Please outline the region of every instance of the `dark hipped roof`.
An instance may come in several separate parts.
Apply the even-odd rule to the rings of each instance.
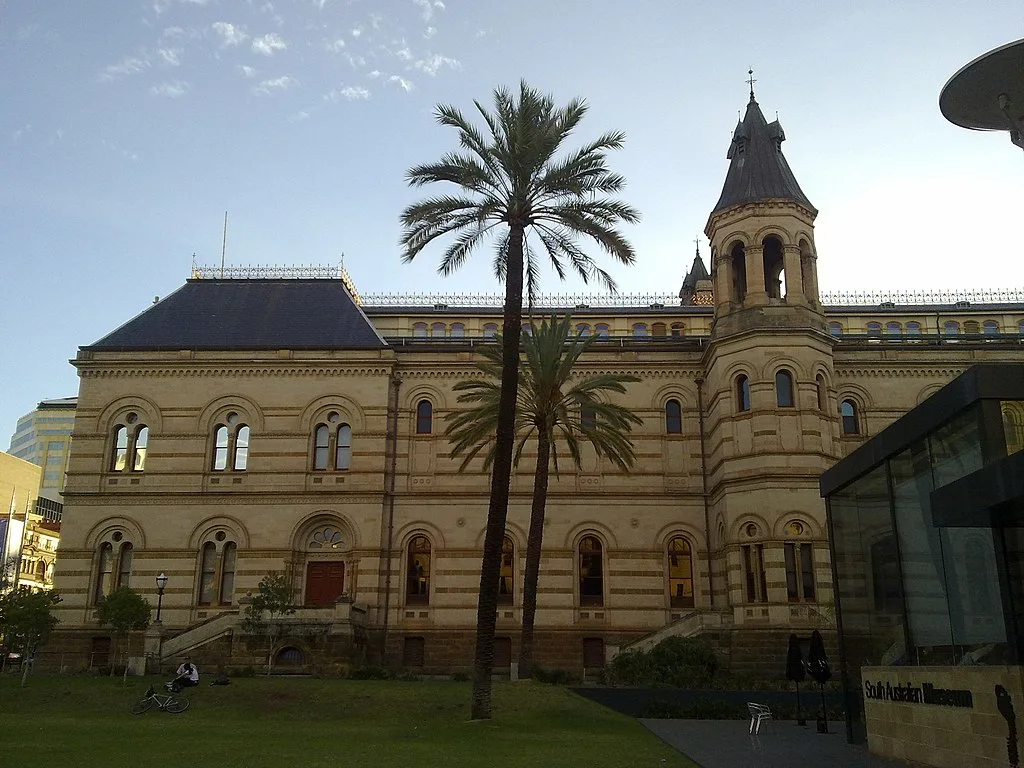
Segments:
[[[712,279],[701,258],[698,250],[690,270],[684,278],[680,292],[678,297],[691,296],[695,293],[698,282]]]
[[[183,286],[116,330],[84,349],[92,350],[233,349],[380,349],[387,345],[349,294],[341,280],[313,279],[191,279]]]
[[[816,210],[802,191],[781,150],[781,144],[785,139],[784,131],[777,120],[768,125],[756,101],[751,97],[743,120],[737,125],[727,156],[731,161],[721,195],[711,214],[739,204],[771,199],[788,199],[799,203],[816,215]]]

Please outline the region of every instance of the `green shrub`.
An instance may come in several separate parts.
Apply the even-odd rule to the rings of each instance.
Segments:
[[[452,681],[457,682],[467,682],[471,679],[469,674],[465,672],[455,672],[451,677]]]
[[[664,640],[648,651],[629,651],[620,654],[614,658],[607,672],[607,680],[612,684],[659,686],[683,688],[705,688],[710,686],[719,665],[713,648],[705,641],[698,638],[671,637]]]
[[[355,680],[388,680],[395,679],[395,674],[390,670],[384,667],[378,666],[364,666],[354,668],[348,672],[348,678]]]
[[[579,678],[567,670],[559,669],[546,670],[535,665],[533,672],[533,678],[539,682],[555,685],[571,685],[579,682]]]

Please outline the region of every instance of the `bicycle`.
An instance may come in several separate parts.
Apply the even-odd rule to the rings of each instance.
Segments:
[[[155,706],[162,710],[173,714],[180,713],[188,709],[190,702],[188,698],[178,696],[173,693],[161,694],[156,692],[153,686],[150,686],[144,697],[133,705],[131,709],[132,714],[143,714]]]

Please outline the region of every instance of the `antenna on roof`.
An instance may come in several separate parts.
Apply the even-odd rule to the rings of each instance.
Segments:
[[[220,276],[222,280],[224,277],[224,269],[226,253],[226,240],[227,230],[228,212],[225,211],[223,232],[222,251],[222,258]]]

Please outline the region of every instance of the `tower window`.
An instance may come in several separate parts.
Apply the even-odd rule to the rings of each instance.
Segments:
[[[576,325],[576,333],[583,337],[589,337],[591,332],[590,326],[585,323],[581,323]]]
[[[909,336],[920,336],[922,331],[921,324],[915,321],[911,321],[905,324],[906,334]]]
[[[844,399],[841,403],[840,410],[842,421],[842,430],[844,435],[856,435],[860,434],[859,420],[857,407],[855,401],[848,399]]]
[[[432,430],[432,405],[430,401],[423,399],[417,404],[416,411],[416,434],[431,434]]]
[[[140,472],[144,470],[148,444],[149,428],[144,424],[139,423],[138,415],[132,411],[125,416],[124,423],[115,425],[110,463],[110,470],[116,472]]]
[[[681,405],[679,401],[675,399],[671,399],[667,401],[665,408],[666,430],[667,434],[682,434],[682,420]]]
[[[661,322],[652,324],[651,329],[651,335],[654,337],[666,337],[666,327],[665,323],[659,323]]]
[[[816,387],[817,409],[823,412],[827,410],[827,389],[825,380],[823,375],[818,374],[815,381]]]
[[[746,375],[741,374],[736,379],[735,384],[736,406],[739,412],[751,411],[751,402],[749,380]]]
[[[787,370],[781,370],[776,373],[775,380],[777,400],[777,406],[782,407],[794,407],[794,387],[792,375]]]
[[[595,536],[585,536],[581,541],[578,548],[579,564],[579,593],[581,606],[603,606],[603,558],[601,542]]]

